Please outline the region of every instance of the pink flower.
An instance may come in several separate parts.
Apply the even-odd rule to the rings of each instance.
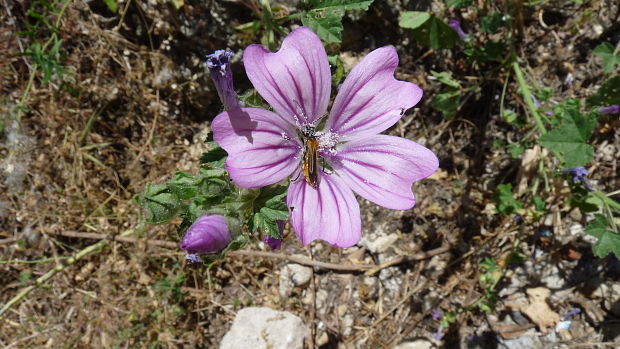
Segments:
[[[235,184],[247,188],[260,187],[276,183],[291,176],[287,197],[292,226],[304,245],[316,239],[321,239],[339,247],[348,247],[357,243],[361,236],[360,208],[353,193],[382,206],[393,209],[410,209],[416,202],[410,187],[413,182],[431,175],[438,167],[438,159],[430,150],[412,141],[403,138],[378,134],[396,123],[406,110],[417,104],[423,92],[416,84],[396,80],[393,75],[399,60],[393,47],[381,47],[368,54],[350,73],[340,88],[327,119],[321,122],[329,104],[331,88],[331,75],[326,53],[320,39],[308,28],[302,27],[295,30],[284,39],[281,49],[275,54],[258,45],[250,45],[244,52],[244,63],[247,75],[258,92],[272,107],[275,112],[256,108],[239,108],[221,112],[211,124],[215,141],[229,153],[226,166]],[[305,144],[309,139],[318,141],[318,181],[311,186],[303,173]]]
[[[189,254],[205,254],[217,252],[225,248],[231,240],[231,234],[224,216],[218,215],[203,215],[192,224],[182,239],[181,248]],[[197,262],[191,259],[192,262]]]

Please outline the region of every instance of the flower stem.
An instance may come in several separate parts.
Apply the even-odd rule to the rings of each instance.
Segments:
[[[528,106],[538,128],[542,136],[547,132],[539,113],[532,99],[532,95],[527,84],[525,80],[521,69],[516,59],[513,63],[513,68],[517,77],[518,82],[520,86],[521,92],[525,101]]]

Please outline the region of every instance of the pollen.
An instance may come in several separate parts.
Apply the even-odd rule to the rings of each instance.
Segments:
[[[326,152],[332,154],[336,154],[336,147],[338,144],[341,136],[331,130],[330,131],[317,133],[317,137],[319,142],[319,151]]]

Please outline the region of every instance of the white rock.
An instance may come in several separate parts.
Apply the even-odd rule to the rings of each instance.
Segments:
[[[354,319],[352,315],[348,314],[343,317],[342,324],[343,329],[342,334],[345,338],[351,335],[352,331],[352,327],[354,324]]]
[[[292,293],[294,286],[304,286],[308,284],[312,277],[313,272],[311,268],[307,267],[297,264],[288,264],[281,270],[279,280],[279,290],[280,296],[284,297],[288,297]]]
[[[240,349],[244,348],[261,349],[303,349],[304,338],[311,333],[300,318],[288,312],[282,311],[278,311],[264,307],[249,307],[239,311],[236,316],[231,328],[224,337],[220,345],[220,349]]]
[[[433,346],[431,342],[425,339],[416,339],[418,340],[403,342],[393,348],[395,349],[431,349]]]
[[[365,244],[369,251],[373,253],[380,253],[385,251],[398,240],[398,234],[390,234],[388,235],[381,236],[376,239],[371,241],[367,240]]]

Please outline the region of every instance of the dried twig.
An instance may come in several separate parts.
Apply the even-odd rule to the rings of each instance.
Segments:
[[[296,256],[275,252],[244,250],[232,251],[227,253],[227,255],[236,256],[248,256],[269,258],[286,260],[290,262],[322,269],[349,272],[360,272],[365,271],[367,275],[373,275],[383,269],[396,265],[427,259],[437,255],[449,252],[450,246],[445,245],[435,249],[406,256],[400,256],[384,263],[380,265],[331,263],[312,260],[304,257]],[[106,234],[68,231],[62,232],[46,232],[51,234],[69,237],[117,241],[131,243],[144,243],[151,246],[155,246],[171,248],[178,248],[178,243],[162,240],[153,240]]]
[[[138,238],[120,235],[93,233],[86,232],[66,231],[59,232],[45,231],[46,234],[51,235],[58,235],[67,237],[88,239],[105,240],[109,240],[130,243],[146,243],[147,245],[154,246],[173,248],[178,248],[179,244],[171,241],[142,239]]]
[[[282,259],[295,263],[319,268],[320,269],[326,269],[340,271],[358,272],[365,271],[367,275],[373,275],[382,269],[399,264],[426,259],[436,255],[444,253],[448,251],[450,247],[446,245],[430,251],[417,253],[409,256],[400,256],[394,259],[380,265],[358,264],[344,264],[330,263],[311,260],[307,258],[272,252],[243,250],[235,251],[228,253],[231,255],[240,255]]]

